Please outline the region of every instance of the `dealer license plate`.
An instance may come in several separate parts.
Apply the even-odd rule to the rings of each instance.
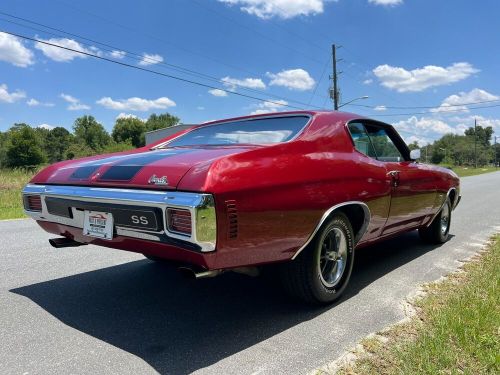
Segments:
[[[84,217],[83,234],[94,237],[110,240],[113,238],[113,217],[111,213],[84,210]]]

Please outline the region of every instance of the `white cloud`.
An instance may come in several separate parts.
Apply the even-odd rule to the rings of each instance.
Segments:
[[[476,119],[478,125],[485,127],[490,127],[494,128],[495,134],[500,134],[500,119],[492,118],[488,118],[483,116],[477,115],[471,115],[467,116],[459,116],[451,118],[448,120],[456,124],[457,127],[465,130],[471,127],[474,127],[474,122]]]
[[[389,6],[394,6],[399,5],[403,3],[403,0],[368,0],[368,2],[376,5]]]
[[[33,98],[30,98],[26,103],[27,105],[33,107],[38,106],[49,107],[53,107],[54,105],[53,103],[47,102],[41,102]]]
[[[240,9],[245,12],[263,19],[268,19],[274,17],[278,17],[284,19],[288,19],[299,16],[306,16],[320,14],[324,12],[324,3],[328,0],[217,0],[220,2],[230,5],[235,5],[240,6]]]
[[[224,97],[228,96],[228,93],[225,91],[218,89],[212,89],[207,91],[213,96],[220,97]]]
[[[16,37],[0,32],[0,61],[4,61],[12,64],[19,67],[26,67],[30,65],[34,64],[33,52],[24,46],[22,42]]]
[[[81,58],[83,59],[89,57],[83,54],[52,46],[38,42],[35,43],[35,48],[41,50],[44,55],[49,58],[55,61],[60,62],[67,62],[71,61],[76,58]],[[52,38],[47,40],[41,39],[40,40],[53,44],[72,49],[76,51],[93,54],[102,55],[99,49],[95,47],[86,48],[76,41],[72,39],[64,38]]]
[[[137,97],[127,98],[129,99],[114,100],[109,97],[104,97],[99,100],[96,103],[101,105],[109,109],[125,111],[148,111],[152,109],[165,109],[171,107],[176,106],[176,103],[170,99],[166,97],[162,97],[152,100],[145,99]]]
[[[160,63],[162,63],[164,60],[162,56],[158,54],[151,54],[143,53],[142,58],[142,59],[139,63],[139,65],[144,66],[152,65]]]
[[[37,126],[37,128],[48,129],[46,130],[51,130],[55,128],[55,126],[47,124],[41,124]]]
[[[422,137],[427,136],[433,138],[438,138],[446,134],[463,134],[465,129],[461,126],[451,126],[446,122],[442,120],[428,117],[419,117],[413,116],[407,119],[397,122],[394,125],[397,130],[402,130],[403,135],[405,131],[415,133]]]
[[[263,89],[267,88],[263,81],[259,78],[249,78],[239,79],[231,78],[227,76],[227,77],[222,78],[222,83],[223,81],[224,86],[231,88],[233,90],[237,88],[235,87],[240,87],[256,89]]]
[[[373,83],[373,79],[367,79],[363,81],[363,84],[368,85],[372,84]]]
[[[13,103],[17,101],[26,97],[26,96],[25,92],[18,90],[14,92],[9,92],[8,90],[8,86],[5,84],[0,84],[0,102]]]
[[[270,73],[268,71],[267,76],[272,79],[269,84],[275,86],[280,86],[285,87],[292,90],[304,91],[313,89],[315,85],[315,80],[310,76],[308,72],[302,69],[292,69],[290,70],[284,70],[276,74]]]
[[[401,92],[415,92],[422,91],[431,87],[445,85],[460,81],[480,71],[467,62],[459,62],[447,67],[443,67],[430,65],[422,68],[416,69],[410,71],[400,67],[395,67],[385,64],[377,67],[372,71],[384,87]]]
[[[286,105],[288,105],[288,102],[284,100],[276,100],[274,101],[266,101],[261,103],[257,105],[257,109],[250,113],[251,115],[268,113],[272,113],[280,111],[286,110]]]
[[[69,103],[68,107],[66,108],[69,110],[75,111],[82,110],[89,110],[91,107],[87,105],[80,102],[80,100],[70,95],[62,93],[60,96],[62,99]]]
[[[376,111],[385,111],[387,110],[386,106],[382,105],[378,105],[380,106],[377,106],[373,109]]]
[[[197,109],[198,110],[203,111],[201,110],[205,110],[205,107],[201,106],[198,106]]]
[[[457,94],[447,97],[438,108],[432,109],[431,108],[431,112],[450,112],[448,111],[456,112],[458,111],[469,112],[467,105],[468,103],[485,102],[497,100],[500,100],[500,97],[487,92],[487,91],[480,89],[476,88],[468,92],[461,92]]]
[[[113,50],[113,51],[109,53],[109,56],[115,59],[122,59],[126,56],[126,52],[118,50]]]

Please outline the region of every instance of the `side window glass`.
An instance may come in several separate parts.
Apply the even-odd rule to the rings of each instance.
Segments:
[[[367,125],[366,128],[367,132],[375,150],[376,155],[378,160],[382,161],[395,162],[399,162],[404,160],[402,154],[394,144],[384,129],[374,126]]]
[[[349,123],[348,127],[356,149],[360,152],[366,155],[375,158],[377,157],[372,144],[365,128],[362,123]]]

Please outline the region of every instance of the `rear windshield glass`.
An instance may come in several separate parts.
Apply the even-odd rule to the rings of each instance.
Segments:
[[[307,123],[310,117],[305,116],[293,116],[289,117],[268,118],[251,120],[228,122],[201,127],[193,130],[165,145],[165,147],[172,147],[202,145],[248,144],[269,144],[285,142],[296,136]]]

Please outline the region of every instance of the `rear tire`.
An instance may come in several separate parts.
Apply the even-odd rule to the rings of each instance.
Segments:
[[[279,272],[281,281],[287,293],[293,297],[305,302],[315,304],[326,304],[331,303],[340,298],[349,281],[353,266],[354,258],[354,239],[352,227],[348,219],[344,214],[339,212],[333,215],[331,219],[324,224],[310,243],[295,260],[282,264]]]
[[[419,229],[419,234],[422,240],[429,243],[434,244],[441,244],[445,242],[449,239],[449,233],[451,222],[452,207],[451,202],[448,197],[443,207],[439,213],[428,227],[424,227]]]

